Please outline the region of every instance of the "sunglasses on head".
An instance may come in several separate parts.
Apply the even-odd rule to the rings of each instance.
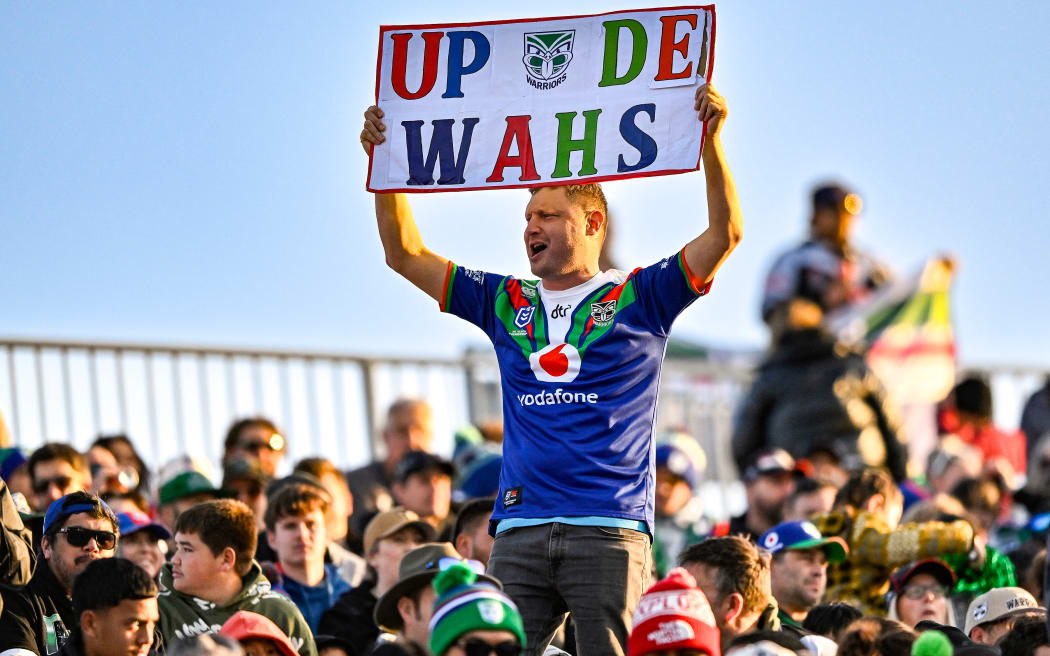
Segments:
[[[53,478],[37,480],[33,484],[33,491],[37,494],[44,494],[48,492],[53,484],[61,490],[64,490],[68,488],[72,482],[72,478],[68,476],[58,476]]]
[[[95,540],[96,544],[100,550],[107,550],[114,549],[117,541],[117,536],[114,532],[94,530],[82,527],[65,527],[56,531],[66,535],[66,539],[73,547],[83,547],[87,545],[91,539]]]
[[[493,644],[477,638],[473,638],[455,643],[462,648],[467,656],[489,656],[494,653],[497,656],[521,656],[523,652],[522,647],[515,641],[506,641],[495,644]]]

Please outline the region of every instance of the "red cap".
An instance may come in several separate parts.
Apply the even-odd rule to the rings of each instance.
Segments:
[[[710,656],[721,656],[720,645],[720,634],[707,599],[697,587],[694,579],[684,568],[675,568],[662,580],[653,585],[640,599],[633,616],[633,628],[628,641],[628,656],[636,656],[680,649],[697,649]]]
[[[221,634],[235,639],[240,642],[250,639],[259,639],[268,640],[281,651],[283,656],[298,656],[298,652],[293,646],[288,637],[275,623],[268,618],[260,614],[248,611],[240,610],[235,613],[224,623],[219,632]]]

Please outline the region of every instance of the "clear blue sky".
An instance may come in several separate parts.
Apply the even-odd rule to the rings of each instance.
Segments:
[[[198,2],[184,3],[3,3],[0,7],[0,202],[4,280],[0,287],[0,334],[318,348],[389,354],[452,354],[485,338],[476,329],[438,314],[434,304],[384,268],[358,137],[362,111],[373,99],[378,25],[562,15],[565,3],[417,2],[348,3]],[[745,212],[745,241],[719,274],[714,293],[681,317],[676,333],[722,346],[760,346],[765,334],[756,312],[761,282],[773,255],[802,237],[811,183],[833,175],[856,186],[867,202],[858,241],[904,274],[933,252],[952,251],[962,261],[955,292],[957,333],[963,361],[1050,364],[1046,193],[1050,187],[1048,3],[926,2],[735,2],[719,3],[714,81],[730,104],[724,142]],[[439,194],[412,198],[420,226],[431,249],[467,265],[508,273],[527,272],[521,237],[524,190]],[[617,228],[614,256],[626,266],[644,265],[674,251],[706,226],[701,173],[606,184]],[[619,4],[577,2],[574,14],[655,5],[638,1]]]

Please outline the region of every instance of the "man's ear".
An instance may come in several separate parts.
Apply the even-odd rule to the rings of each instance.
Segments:
[[[45,535],[46,536],[41,537],[41,551],[45,559],[49,560],[52,554],[53,546],[49,538]]]
[[[983,643],[985,638],[984,630],[979,626],[975,626],[968,637],[975,642]]]
[[[586,234],[591,235],[598,234],[605,222],[605,217],[599,210],[590,210],[586,216]]]
[[[739,593],[733,592],[724,600],[722,610],[726,625],[732,625],[743,615],[744,601],[743,596]]]
[[[411,619],[415,619],[416,615],[416,611],[415,604],[411,598],[407,596],[403,596],[398,599],[396,606],[403,623]]]
[[[80,617],[80,627],[82,632],[85,636],[89,636],[93,638],[100,638],[99,634],[101,627],[99,619],[95,611],[87,610],[82,613]]]
[[[225,571],[236,572],[236,553],[232,547],[225,547],[221,553],[220,558],[220,567]]]
[[[272,549],[276,552],[277,548],[275,543],[274,532],[268,528],[265,532],[268,545]]]
[[[885,497],[881,494],[875,494],[866,501],[864,508],[865,512],[874,513],[880,511],[885,505]]]
[[[402,501],[404,490],[404,484],[400,482],[394,482],[391,488],[394,498],[398,505],[402,505]]]
[[[464,558],[470,558],[472,551],[471,537],[467,532],[463,532],[455,538],[455,542],[454,546],[456,551]]]

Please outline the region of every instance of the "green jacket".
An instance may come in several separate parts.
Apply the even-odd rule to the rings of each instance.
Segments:
[[[243,587],[233,600],[222,607],[217,607],[214,603],[175,591],[172,582],[172,567],[170,563],[164,565],[159,574],[159,594],[158,601],[160,620],[157,631],[160,641],[160,651],[177,640],[188,636],[217,633],[223,624],[238,610],[245,610],[261,614],[273,621],[289,637],[301,656],[318,656],[313,636],[298,608],[288,598],[271,590],[270,583],[263,574],[258,563],[253,561],[250,571],[243,578]]]

